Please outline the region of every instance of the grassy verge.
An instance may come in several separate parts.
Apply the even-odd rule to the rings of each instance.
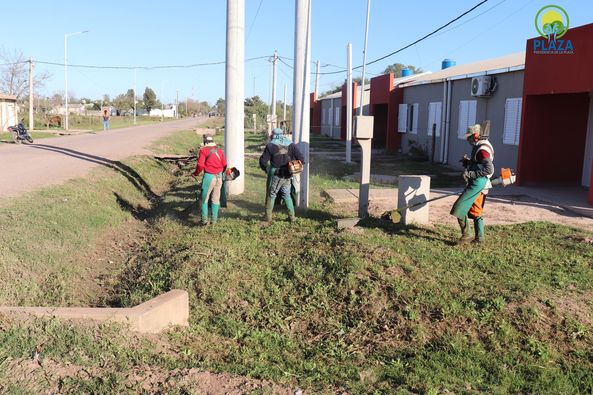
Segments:
[[[355,231],[337,232],[332,224],[332,214],[318,197],[312,196],[311,210],[292,227],[280,207],[271,226],[262,227],[264,176],[254,159],[246,160],[245,193],[233,199],[217,227],[196,227],[196,212],[192,208],[195,185],[189,174],[193,164],[181,169],[162,167],[149,160],[130,163],[154,190],[157,184],[168,189],[149,205],[142,194],[132,188],[116,202],[105,196],[110,218],[134,218],[148,222],[152,232],[122,268],[111,298],[113,305],[130,306],[175,287],[189,291],[191,306],[190,328],[170,332],[166,339],[141,341],[119,331],[117,327],[84,328],[52,321],[37,321],[32,325],[5,322],[0,345],[0,367],[10,359],[26,358],[33,345],[44,341],[47,357],[73,365],[89,374],[62,374],[62,391],[116,393],[139,390],[130,386],[130,372],[148,368],[169,371],[172,383],[180,369],[198,368],[268,379],[315,393],[334,393],[342,389],[352,393],[590,393],[593,389],[592,279],[593,246],[579,237],[582,231],[542,222],[488,228],[488,243],[480,247],[452,247],[457,231],[447,227],[405,228],[371,219]],[[195,145],[195,134],[186,131],[160,142],[160,150],[184,152]],[[332,182],[341,177],[334,164],[329,173],[312,161],[312,190],[319,189],[322,182]],[[4,369],[0,369],[0,387],[11,380]],[[67,214],[58,212],[40,222],[56,221]],[[58,204],[63,190],[47,192]],[[258,145],[258,136],[248,136],[247,146]],[[65,225],[86,228],[87,221]],[[91,193],[99,197],[108,183]],[[16,244],[11,238],[0,243],[5,246]]]

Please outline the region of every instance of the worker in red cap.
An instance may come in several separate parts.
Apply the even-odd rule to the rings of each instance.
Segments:
[[[465,169],[463,175],[466,185],[464,190],[452,207],[451,214],[457,218],[462,234],[457,244],[464,244],[472,242],[468,218],[473,219],[474,225],[474,235],[473,242],[478,243],[485,241],[484,225],[482,215],[487,193],[491,186],[490,179],[494,173],[494,167],[493,163],[494,155],[494,150],[487,137],[482,134],[480,125],[476,124],[468,128],[467,132],[464,136],[473,148],[470,156],[464,155],[461,161]]]
[[[203,135],[203,146],[199,152],[195,172],[191,175],[198,176],[203,170],[204,172],[200,194],[201,206],[201,225],[207,225],[209,217],[208,213],[209,203],[211,202],[211,224],[217,223],[220,204],[221,189],[223,185],[223,173],[227,167],[227,163],[222,149],[218,148],[212,137],[208,135]]]

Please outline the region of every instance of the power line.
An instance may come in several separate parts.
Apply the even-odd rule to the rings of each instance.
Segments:
[[[186,68],[192,68],[215,65],[225,64],[227,61],[219,61],[217,62],[199,63],[184,65],[172,65],[150,66],[106,66],[88,65],[68,64],[68,67],[86,68],[93,69],[107,69],[130,70],[138,69],[147,70],[165,69]],[[35,63],[59,66],[65,66],[64,63],[41,61],[38,60],[33,62]],[[270,56],[262,56],[246,59],[245,62],[263,59],[268,59]],[[19,62],[14,64],[23,63],[27,63],[25,62]]]
[[[398,53],[428,38],[448,26],[460,19],[485,3],[490,0],[482,0],[482,1],[450,21],[429,33],[411,43],[373,61],[367,62],[367,66],[378,62]],[[319,73],[323,75],[343,73],[345,71],[336,71],[334,72],[329,72]],[[352,68],[352,70],[359,69],[363,67],[362,65]]]
[[[246,41],[248,40],[251,33],[253,27],[260,11],[261,6],[263,2],[263,0],[260,0],[256,13],[252,22],[249,28],[248,33],[245,40]]]

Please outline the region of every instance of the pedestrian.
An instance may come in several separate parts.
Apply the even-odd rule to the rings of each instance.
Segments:
[[[292,223],[296,220],[295,211],[292,195],[293,176],[289,169],[289,162],[294,161],[299,161],[304,164],[304,157],[295,144],[283,134],[283,130],[279,128],[275,128],[272,132],[272,139],[266,146],[259,160],[260,169],[267,172],[265,214],[266,212],[266,221],[270,224],[276,198],[279,196],[284,200],[289,213],[289,219]]]
[[[207,225],[209,216],[209,203],[211,203],[211,224],[215,224],[218,219],[218,214],[220,206],[221,189],[223,185],[223,173],[226,169],[227,165],[223,150],[218,148],[212,137],[208,135],[204,135],[203,140],[203,146],[199,152],[195,171],[191,176],[197,176],[204,170],[200,194],[201,208],[201,225]]]
[[[105,131],[109,130],[109,124],[110,116],[107,109],[105,109],[104,108],[102,117],[103,119],[103,130]]]
[[[494,172],[494,150],[491,144],[488,140],[488,136],[482,134],[480,125],[478,124],[469,127],[465,136],[472,148],[471,156],[464,155],[460,161],[464,168],[463,177],[466,183],[466,187],[454,204],[450,214],[457,218],[462,234],[457,244],[464,244],[473,241],[470,232],[468,218],[473,220],[474,224],[474,237],[473,242],[478,243],[485,241],[484,225],[482,215],[488,191],[491,187],[490,179]]]

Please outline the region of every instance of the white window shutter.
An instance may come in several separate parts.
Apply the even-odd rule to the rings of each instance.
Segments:
[[[474,125],[476,122],[476,117],[477,101],[475,100],[470,100],[468,106],[469,106],[468,113],[468,122],[467,127]]]
[[[468,101],[460,101],[459,108],[458,131],[458,138],[460,139],[464,139],[464,135],[466,132],[468,125],[468,120],[469,106]]]
[[[429,109],[427,131],[427,136],[432,136],[432,125],[436,123],[436,137],[440,137],[441,115],[441,102],[430,102],[429,105]]]
[[[440,138],[441,132],[441,118],[442,102],[436,102],[435,105],[435,112],[434,123],[436,123],[436,136]]]
[[[331,109],[327,109],[329,110],[328,113],[328,123],[329,125],[333,125],[333,111],[332,113]]]
[[[521,114],[522,98],[510,98],[505,100],[505,112],[503,136],[503,144],[514,145],[518,145],[519,143]]]
[[[336,107],[335,110],[334,120],[335,122],[335,126],[339,126],[340,124],[340,107]]]
[[[517,98],[516,101],[517,111],[516,126],[515,141],[515,145],[519,145],[520,135],[521,120],[522,102],[522,98]]]
[[[418,119],[419,105],[418,103],[414,103],[413,106],[413,113],[412,128],[412,132],[410,133],[417,134],[418,132]]]
[[[407,131],[407,117],[408,105],[406,104],[399,104],[398,115],[398,132],[401,133],[406,133]]]

